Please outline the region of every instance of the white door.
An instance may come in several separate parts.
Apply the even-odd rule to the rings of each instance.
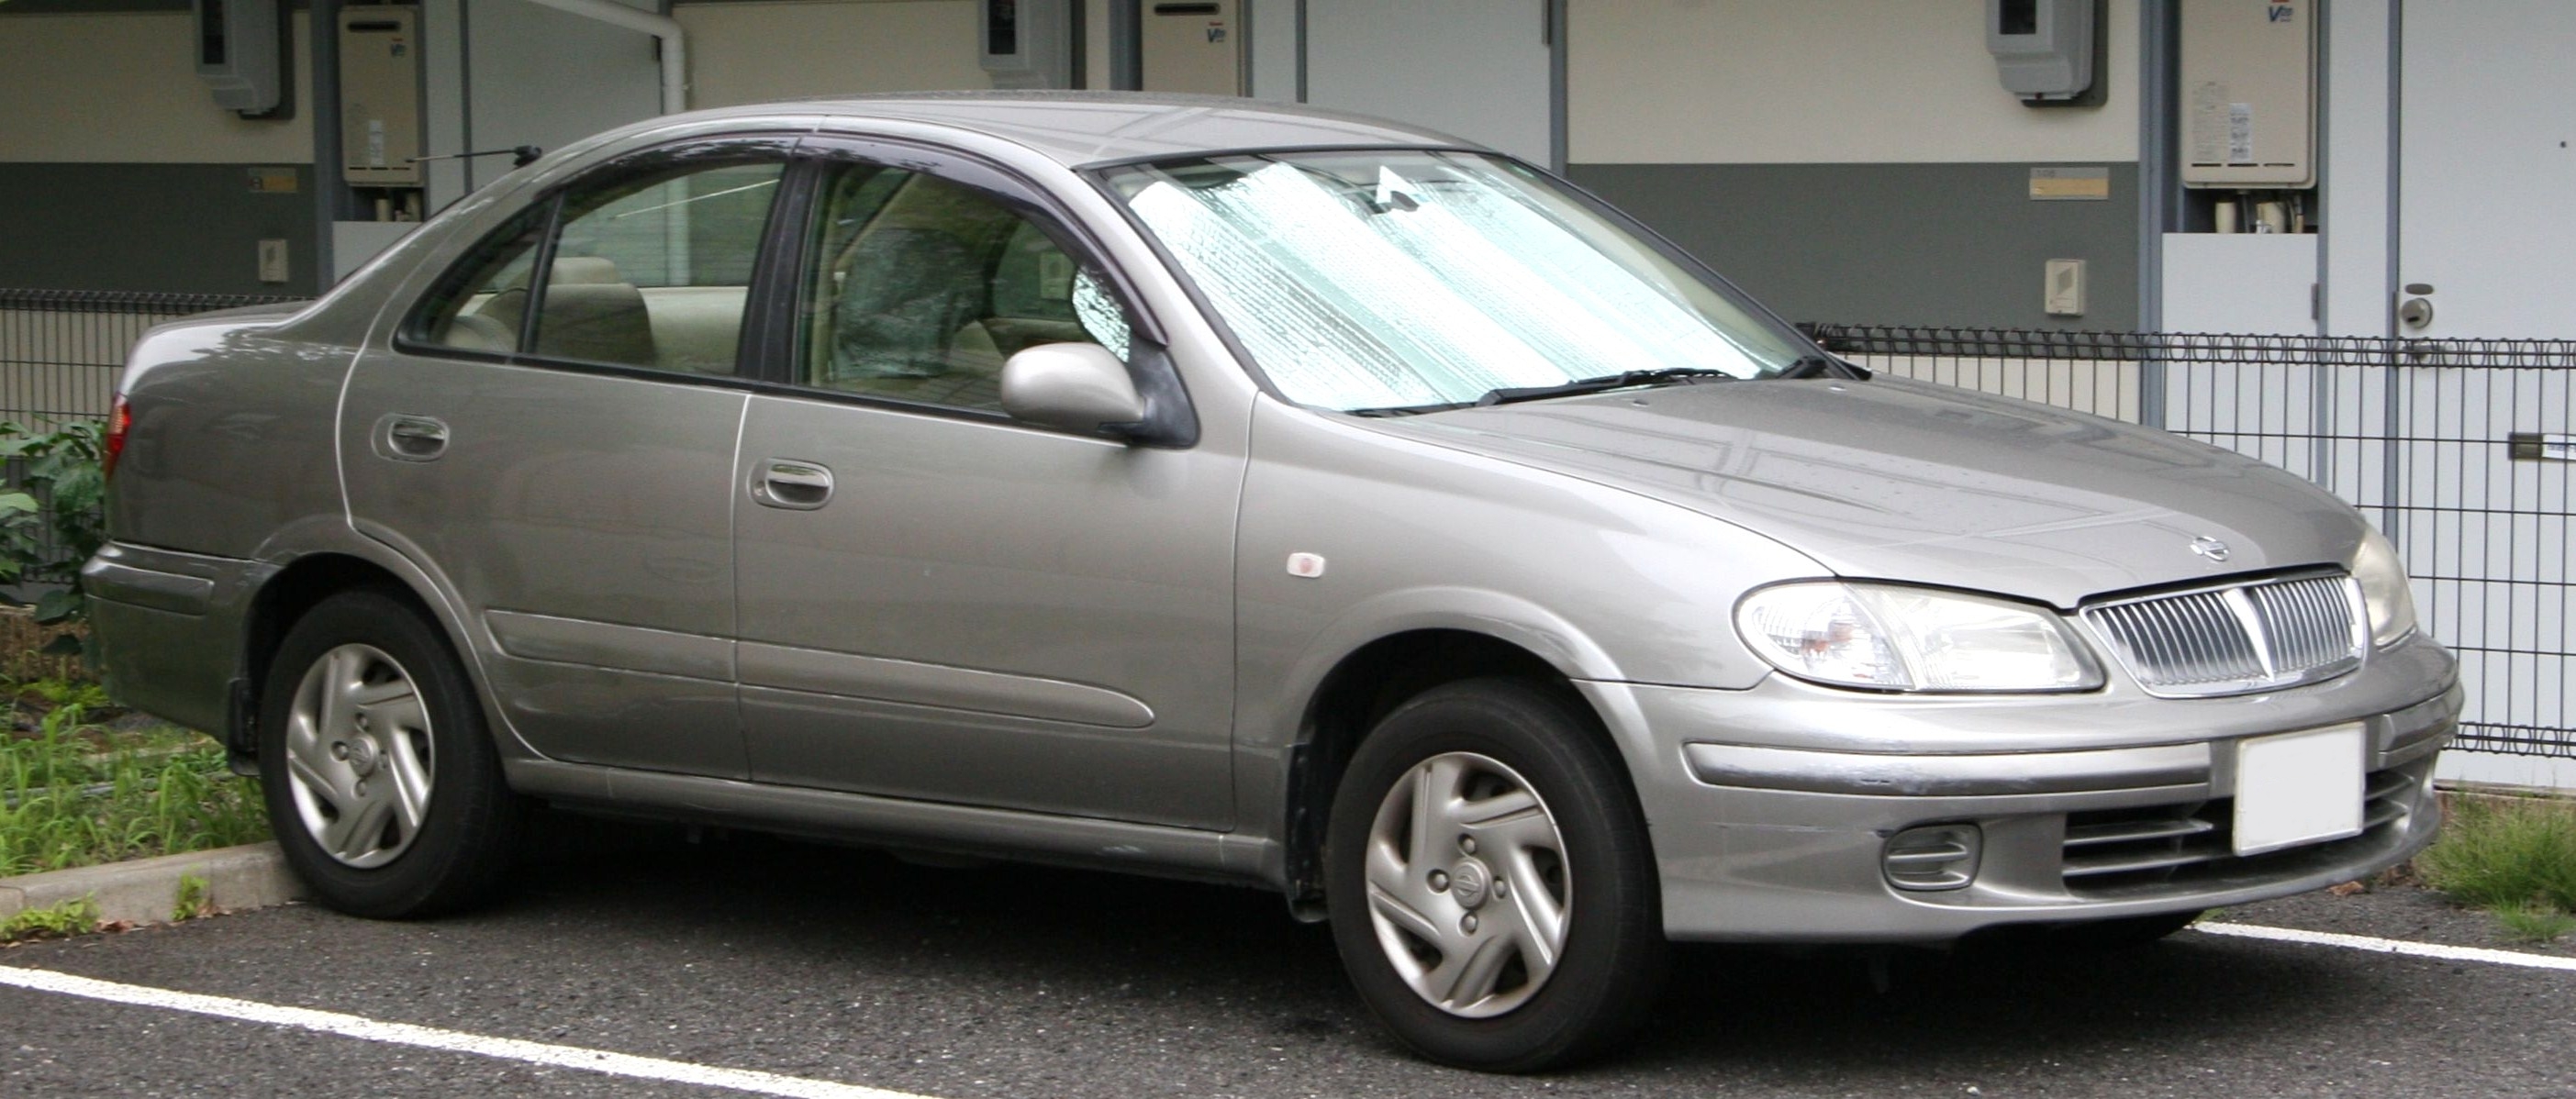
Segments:
[[[1543,166],[1552,164],[1553,134],[1552,100],[1553,0],[1307,0],[1307,100],[1313,105],[1371,114],[1424,126],[1501,150]]]
[[[2559,0],[2416,0],[2402,7],[2399,284],[2429,286],[2430,293],[2401,294],[2400,299],[2420,298],[2432,308],[2429,324],[2398,323],[2398,335],[2457,338],[2576,338],[2576,269],[2566,258],[2576,254],[2576,110],[2576,67],[2567,64],[2567,47],[2576,41],[2576,5]]]
[[[2566,64],[2567,46],[2576,42],[2576,5],[2559,0],[2414,0],[2402,4],[2399,137],[2398,302],[2430,308],[2428,313],[2402,311],[2392,330],[2401,337],[2443,339],[2576,337],[2576,165],[2576,68]],[[2506,440],[2516,432],[2566,437],[2575,400],[2565,370],[2450,354],[2434,345],[2395,370],[2395,422],[2382,429],[2395,438],[2398,512],[2391,532],[2415,575],[2424,626],[2460,654],[2468,693],[2465,732],[2519,739],[2563,740],[2576,721],[2576,621],[2576,525],[2569,522],[2576,465],[2514,459]],[[2534,785],[2576,786],[2576,761],[2454,752],[2445,758],[2446,776]]]

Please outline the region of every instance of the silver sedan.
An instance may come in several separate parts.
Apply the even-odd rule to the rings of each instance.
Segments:
[[[2452,658],[2416,629],[2404,570],[2354,510],[2282,470],[2149,429],[1872,374],[1826,353],[1654,234],[1538,169],[1446,137],[1362,118],[1231,100],[994,93],[802,103],[681,114],[586,140],[482,188],[307,309],[207,316],[158,329],[136,348],[114,421],[110,543],[84,571],[112,688],[136,706],[215,733],[264,784],[284,852],[322,901],[361,916],[425,917],[485,900],[502,880],[531,801],[850,839],[928,855],[1029,859],[1243,883],[1281,892],[1298,919],[1329,919],[1360,996],[1413,1049],[1456,1065],[1528,1071],[1603,1051],[1647,1013],[1667,941],[1934,943],[2013,924],[2103,941],[2153,939],[2203,910],[2347,881],[2409,857],[2435,830],[2428,774],[2461,704]]]

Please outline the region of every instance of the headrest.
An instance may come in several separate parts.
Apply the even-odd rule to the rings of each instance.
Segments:
[[[551,282],[556,285],[575,284],[615,284],[627,281],[611,259],[593,256],[566,256],[553,260]]]

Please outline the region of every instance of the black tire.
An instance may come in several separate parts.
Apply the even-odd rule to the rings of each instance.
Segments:
[[[324,599],[296,622],[276,651],[259,701],[258,759],[271,827],[288,863],[321,903],[348,914],[387,919],[421,918],[457,911],[488,900],[503,882],[516,851],[525,814],[524,801],[508,789],[475,692],[443,634],[408,600],[390,592],[359,588]],[[400,690],[406,678],[411,692],[365,703],[348,702],[339,712],[374,715],[372,722],[339,727],[320,700],[343,669],[357,671],[371,697]],[[339,839],[354,855],[327,850],[322,839],[345,818],[350,824]],[[290,741],[303,767],[290,769]],[[347,663],[328,671],[321,665],[335,657]],[[420,792],[404,811],[406,789]]]
[[[1336,791],[1326,842],[1326,887],[1333,934],[1348,973],[1367,1006],[1402,1042],[1429,1059],[1470,1069],[1518,1073],[1560,1067],[1606,1052],[1634,1035],[1651,1010],[1665,967],[1659,883],[1647,833],[1626,771],[1591,714],[1562,696],[1516,680],[1482,679],[1439,686],[1397,707],[1360,744]],[[1485,913],[1495,922],[1485,933],[1509,937],[1544,924],[1518,916],[1532,904],[1559,904],[1562,945],[1542,979],[1532,981],[1528,950],[1501,964],[1494,992],[1466,1005],[1437,1005],[1398,971],[1393,952],[1405,949],[1417,971],[1433,956],[1446,963],[1453,955],[1419,934],[1381,931],[1369,875],[1373,850],[1384,875],[1425,876],[1427,891],[1413,896],[1440,909],[1405,907],[1401,912],[1461,921],[1452,948],[1471,959],[1486,952],[1464,917]],[[1396,821],[1398,800],[1438,783],[1433,766],[1442,762],[1504,794],[1524,783],[1560,839],[1561,860],[1555,869],[1503,852],[1500,831],[1479,856],[1461,830],[1456,871],[1436,874],[1416,870],[1450,857],[1450,851],[1398,853],[1380,820]],[[1492,883],[1520,878],[1517,894]],[[1550,895],[1532,900],[1533,881]],[[1492,820],[1525,820],[1526,812]],[[1410,926],[1390,915],[1390,927]]]

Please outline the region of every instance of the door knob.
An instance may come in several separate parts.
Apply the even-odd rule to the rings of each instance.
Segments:
[[[2435,313],[2434,306],[2428,299],[2435,289],[2430,283],[2407,283],[2402,287],[2405,297],[2398,306],[2397,315],[2401,323],[2409,328],[2420,329],[2430,325]]]
[[[788,459],[773,459],[761,464],[749,490],[756,502],[766,506],[795,510],[821,509],[831,498],[834,482],[830,469],[818,464]]]
[[[372,447],[379,456],[398,461],[421,462],[433,461],[442,456],[450,440],[449,426],[436,418],[396,413],[380,417],[371,436]]]

